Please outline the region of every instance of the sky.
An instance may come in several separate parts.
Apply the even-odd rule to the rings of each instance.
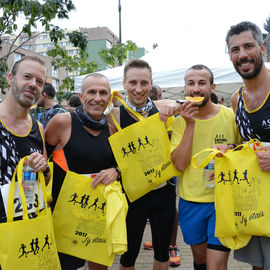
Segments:
[[[182,63],[191,64],[198,64],[194,61],[205,61],[216,64],[229,61],[229,57],[225,52],[225,36],[230,26],[245,20],[253,21],[264,32],[263,25],[265,21],[270,15],[270,4],[269,0],[201,0],[121,0],[122,42],[129,40],[134,42],[140,47],[144,47],[151,53],[153,44],[158,43],[158,50],[168,56],[163,56],[164,59],[173,58],[180,66]],[[54,21],[54,23],[64,28],[71,29],[77,29],[80,27],[107,27],[119,37],[119,19],[118,4],[119,0],[72,0],[77,10],[69,13],[69,20]]]

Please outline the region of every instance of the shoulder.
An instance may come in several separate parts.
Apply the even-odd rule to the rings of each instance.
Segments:
[[[50,120],[47,127],[57,127],[57,129],[62,128],[64,128],[70,125],[71,123],[71,116],[70,112],[64,112],[66,113],[57,114]]]
[[[120,108],[118,107],[114,107],[109,114],[106,114],[106,119],[108,124],[112,125],[110,126],[115,126],[114,122],[112,118],[112,115],[118,124],[120,123]]]
[[[236,110],[238,98],[239,93],[241,88],[237,90],[232,94],[231,99],[231,103],[233,111],[235,112]]]

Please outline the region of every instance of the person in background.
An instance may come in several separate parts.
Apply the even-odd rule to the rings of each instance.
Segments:
[[[54,100],[56,93],[55,89],[54,88],[51,84],[46,82],[42,91],[42,93],[40,97],[37,102],[37,105],[41,107],[45,108],[45,111],[41,114],[40,121],[45,129],[50,119],[55,115],[59,113],[63,113],[67,111],[61,105],[57,104],[55,104],[55,100]]]
[[[218,103],[224,105],[224,103],[225,101],[223,96],[218,96]]]
[[[149,98],[152,100],[162,100],[162,89],[157,85],[153,85],[151,90],[149,94]]]
[[[68,101],[68,105],[71,107],[76,108],[81,105],[81,101],[78,93],[73,93],[69,99]]]
[[[270,115],[270,70],[266,68],[263,58],[266,51],[261,32],[258,26],[251,22],[246,21],[235,25],[231,26],[227,33],[226,42],[230,59],[235,69],[242,78],[244,85],[232,95],[231,100],[232,107],[236,115],[236,121],[243,141],[248,141],[251,139],[256,138],[263,142],[270,142],[270,127],[269,123]],[[251,264],[254,270],[270,269],[270,238],[262,236],[253,236],[247,246],[234,251],[234,256],[237,260]],[[260,168],[263,171],[270,172],[270,146],[266,147],[256,147],[260,151],[256,151]]]

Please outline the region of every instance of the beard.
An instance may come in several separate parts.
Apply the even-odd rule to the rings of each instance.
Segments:
[[[23,89],[18,86],[15,78],[13,78],[11,86],[11,89],[14,96],[20,105],[25,108],[29,108],[33,105],[35,104],[38,99],[37,95],[33,96],[33,98],[29,97],[24,95],[24,93]]]
[[[254,65],[254,70],[250,72],[245,73],[245,72],[240,71],[239,67],[238,67],[241,62],[242,61],[239,61],[234,65],[235,69],[240,76],[244,79],[252,79],[256,77],[260,72],[262,68],[263,64],[263,59],[261,53],[261,51],[259,55],[258,61],[257,61],[253,59],[251,61]],[[243,60],[242,62],[244,62]]]

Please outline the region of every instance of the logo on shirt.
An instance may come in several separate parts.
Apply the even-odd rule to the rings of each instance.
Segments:
[[[270,119],[266,119],[268,120],[263,120],[262,123],[262,128],[265,129],[270,129]]]
[[[216,134],[215,139],[215,144],[223,144],[227,142],[227,140],[224,136],[224,134]]]

